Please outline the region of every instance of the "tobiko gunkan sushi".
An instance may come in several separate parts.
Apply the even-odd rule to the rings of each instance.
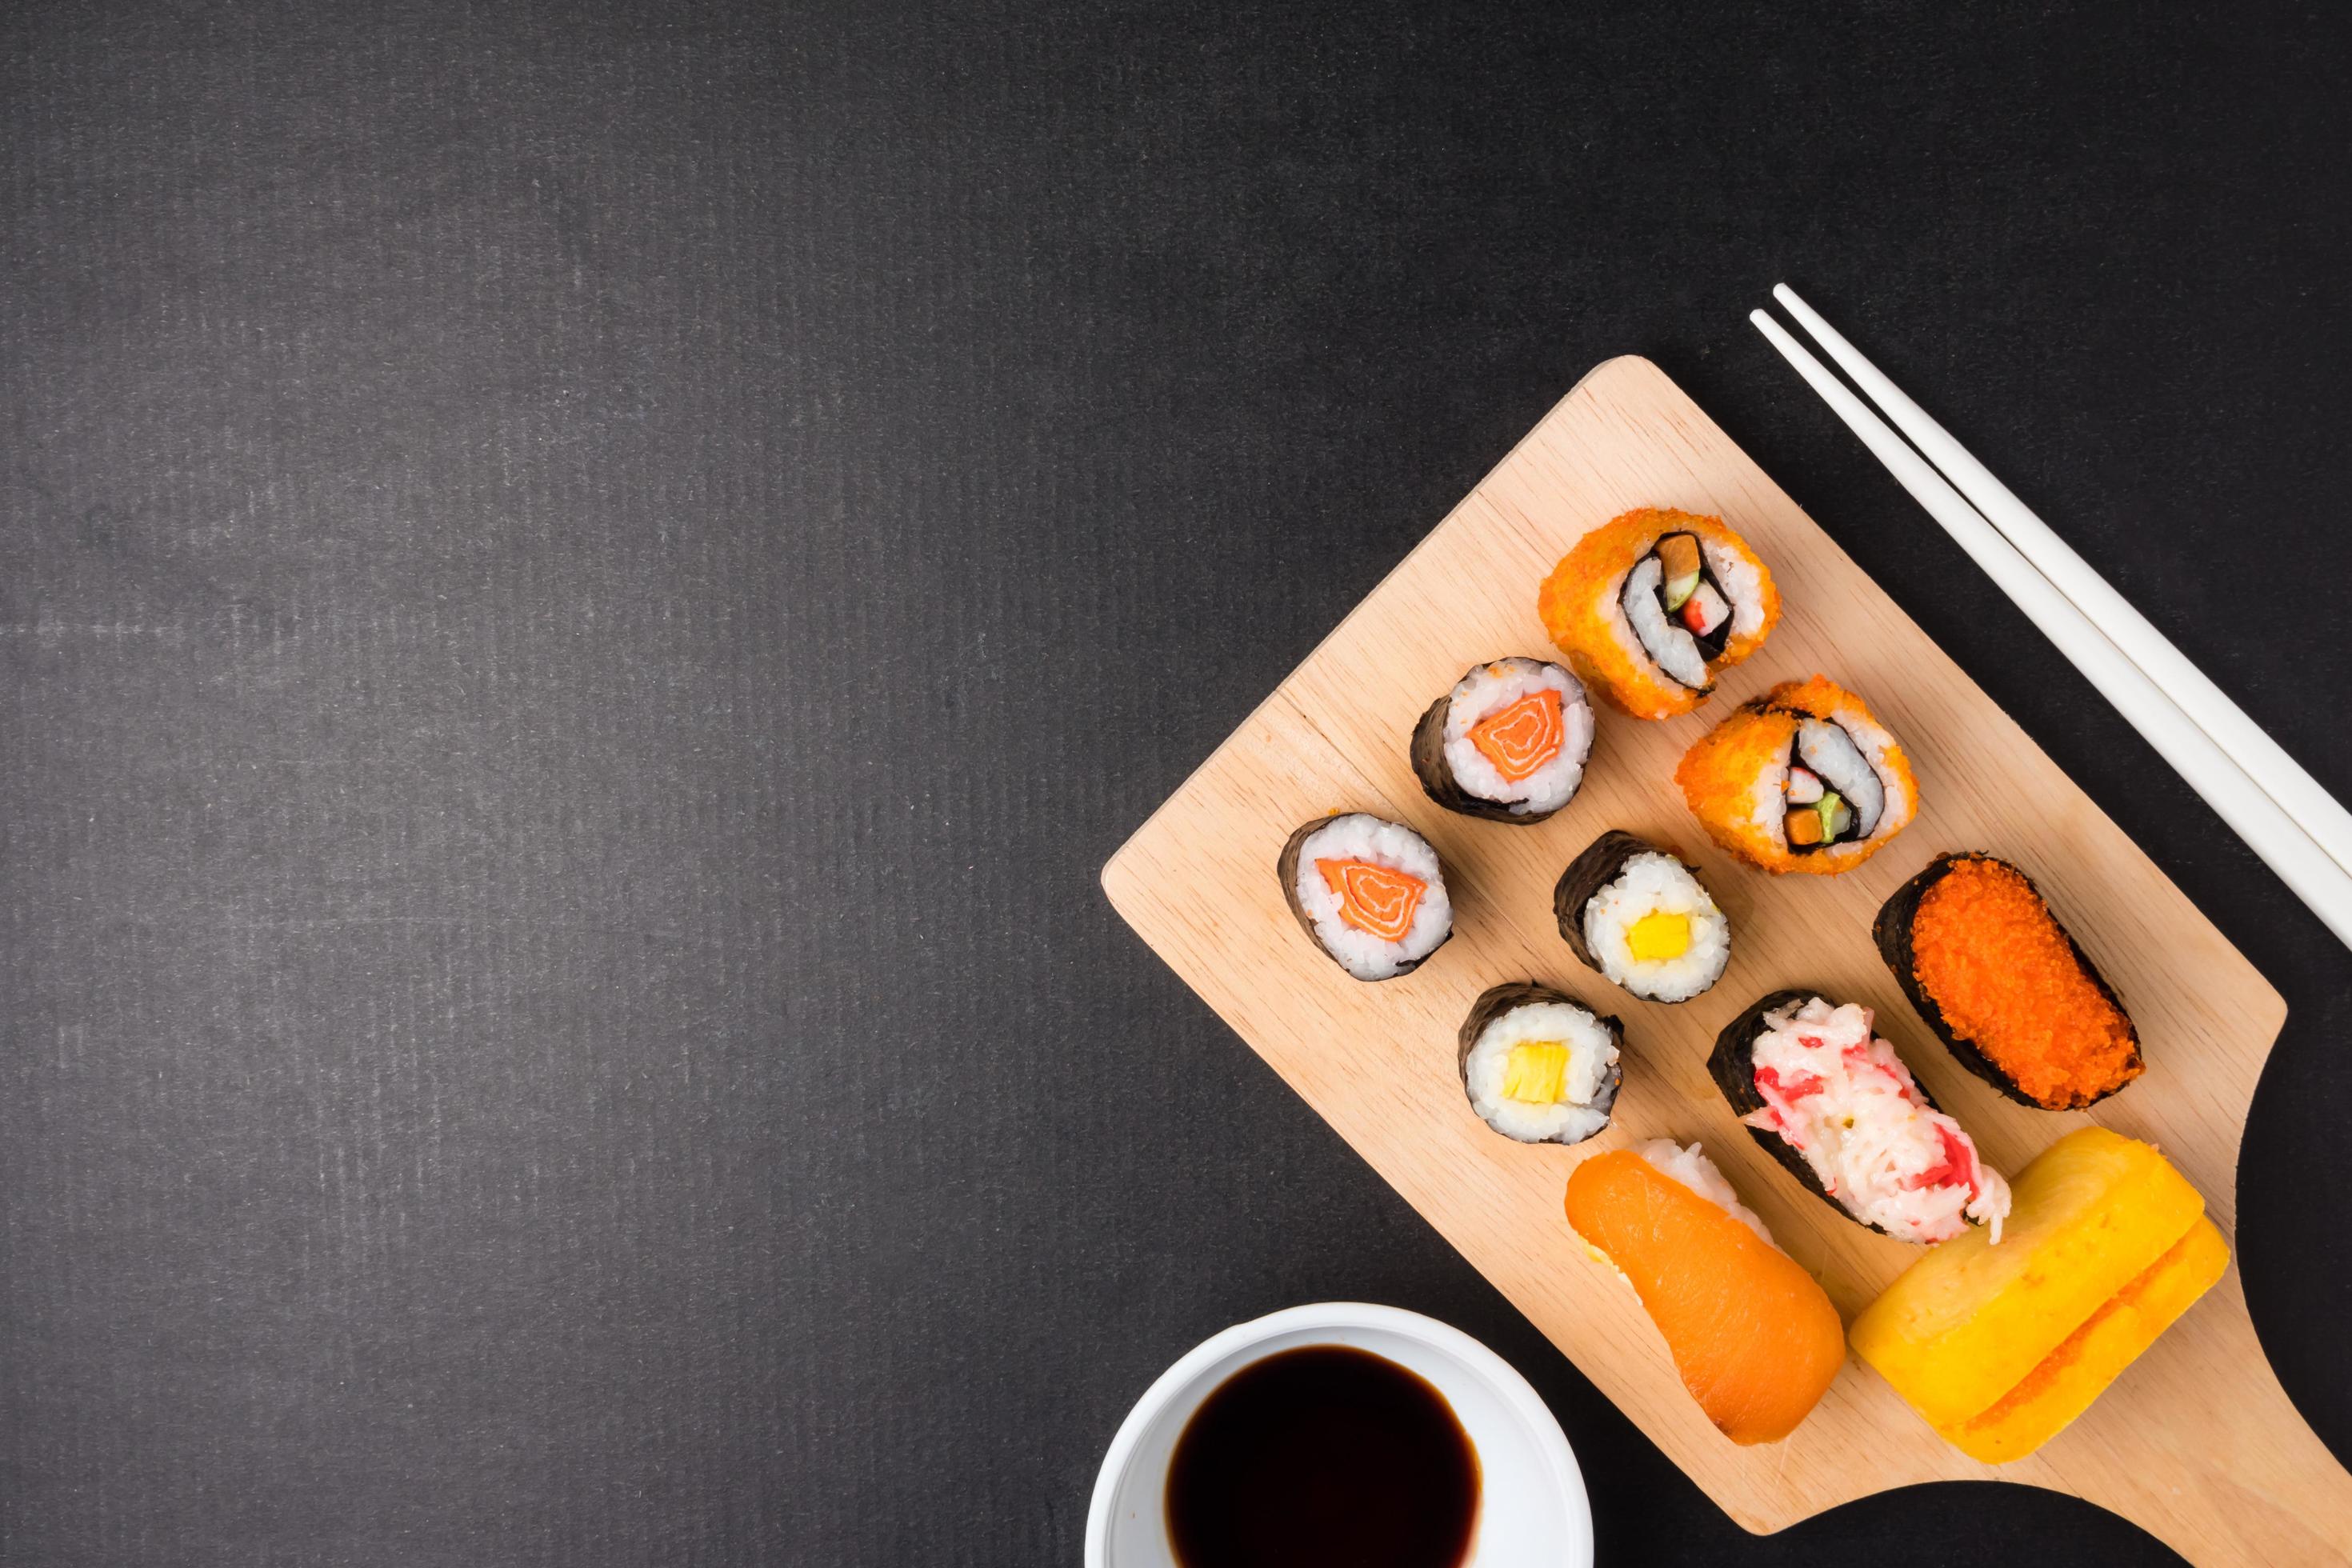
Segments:
[[[1914,1005],[1958,1061],[2013,1100],[2048,1110],[2081,1109],[2114,1093],[2140,1075],[2144,1066],[2137,1034],[2118,996],[2049,908],[2031,879],[2012,865],[1987,854],[1942,854],[1888,900],[1874,921],[1873,934],[1882,956]]]

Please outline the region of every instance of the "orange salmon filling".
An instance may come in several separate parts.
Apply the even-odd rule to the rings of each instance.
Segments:
[[[2004,865],[1974,859],[1957,862],[1921,899],[1911,930],[1916,977],[1958,1036],[1968,1040],[2036,1100],[2059,1105],[2080,1102],[2105,1093],[2139,1075],[2129,1021],[2084,971],[2056,920],[2021,874]]]
[[[1317,859],[1317,868],[1339,900],[1342,922],[1388,942],[1401,942],[1410,931],[1427,884],[1405,872],[1359,859]]]
[[[1563,708],[1559,691],[1547,689],[1528,694],[1474,724],[1468,731],[1469,740],[1507,783],[1518,783],[1534,774],[1557,756],[1564,742]]]

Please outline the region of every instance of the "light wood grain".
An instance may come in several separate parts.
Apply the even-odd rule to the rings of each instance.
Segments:
[[[2234,1228],[2236,1155],[2252,1091],[2286,1011],[2280,996],[2132,842],[1654,364],[1627,357],[1604,363],[1580,384],[1121,848],[1102,874],[1111,901],[1143,937],[1299,1093],[1742,1525],[1768,1532],[1856,1497],[1917,1481],[1994,1478],[2074,1493],[2130,1517],[2199,1563],[2299,1563],[2352,1558],[2352,1481],[2303,1423],[2272,1375],[2248,1319],[2235,1269],[2070,1429],[2030,1459],[1994,1470],[1948,1447],[1870,1371],[1852,1360],[1814,1415],[1785,1444],[1742,1450],[1716,1433],[1682,1389],[1663,1344],[1631,1292],[1570,1242],[1559,1211],[1566,1174],[1588,1152],[1653,1136],[1698,1139],[1849,1318],[1917,1254],[1847,1221],[1803,1191],[1738,1130],[1704,1065],[1717,1028],[1765,990],[1793,984],[1869,1004],[1921,1079],[2009,1173],[2085,1119],[2158,1142],[2203,1193],[2224,1232]],[[1567,811],[1532,828],[1474,822],[1430,805],[1410,773],[1406,739],[1421,710],[1475,661],[1549,650],[1534,606],[1537,582],[1580,532],[1636,504],[1719,513],[1748,537],[1774,568],[1789,608],[1775,636],[1695,714],[1652,725],[1604,711],[1588,783]],[[1870,944],[1869,920],[1885,895],[1942,849],[1989,849],[2027,867],[2124,996],[2144,1035],[2147,1074],[2088,1116],[2038,1112],[2007,1102],[1955,1064],[1909,1010]],[[1838,879],[1772,878],[1735,866],[1707,844],[1670,781],[1680,753],[1733,705],[1774,681],[1819,670],[1861,691],[1912,752],[1924,800],[1920,819],[1867,866]],[[1273,868],[1285,836],[1303,819],[1355,808],[1412,824],[1444,856],[1457,935],[1418,973],[1383,984],[1356,984],[1314,951],[1286,912]],[[1627,1070],[1612,1131],[1575,1150],[1517,1146],[1489,1132],[1467,1108],[1454,1071],[1454,1033],[1475,994],[1492,983],[1531,978],[1557,984],[1626,1021]],[[1679,1008],[1634,1000],[1578,964],[1553,927],[1549,889],[1569,858],[1612,826],[1674,846],[1696,864],[1736,926],[1732,963],[1714,991]]]

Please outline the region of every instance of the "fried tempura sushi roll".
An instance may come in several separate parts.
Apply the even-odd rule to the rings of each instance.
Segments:
[[[1916,1009],[1962,1065],[2012,1100],[2045,1110],[2082,1109],[2113,1093],[2141,1074],[2144,1065],[2137,1032],[2118,996],[2049,908],[2030,878],[2012,865],[1987,854],[1942,854],[1888,900],[1874,921],[1873,934],[1882,956]]]
[[[1759,648],[1779,618],[1780,602],[1769,571],[1746,542],[1718,518],[1658,508],[1626,512],[1581,537],[1541,584],[1538,605],[1548,632],[1585,683],[1611,704],[1639,719],[1661,719],[1691,710],[1711,691],[1716,676]]]
[[[1613,829],[1601,835],[1571,862],[1555,886],[1554,907],[1560,934],[1583,963],[1639,998],[1664,1003],[1682,1003],[1706,991],[1721,976],[1730,953],[1731,924],[1690,866],[1630,833]]]
[[[1972,1138],[1920,1088],[1890,1042],[1876,1037],[1871,1010],[1855,1004],[1838,1005],[1802,991],[1788,990],[1767,994],[1722,1030],[1708,1062],[1709,1074],[1753,1138],[1813,1193],[1857,1222],[1903,1241],[1924,1244],[1949,1240],[1974,1224],[1987,1225],[1996,1241],[2011,1200],[2004,1179],[1981,1162]]]
[[[1458,1067],[1472,1109],[1493,1131],[1522,1142],[1577,1143],[1606,1129],[1622,1080],[1622,1025],[1616,1017],[1597,1016],[1564,993],[1532,982],[1496,985],[1478,996],[1458,1035]]]
[[[1409,828],[1363,813],[1350,813],[1304,823],[1288,837],[1276,866],[1287,906],[1318,948],[1358,980],[1381,982],[1412,971],[1451,936],[1451,912],[1439,858],[1427,841]]]
[[[1431,800],[1448,810],[1487,820],[1514,824],[1540,823],[1570,802],[1581,782],[1594,736],[1594,719],[1581,683],[1562,665],[1512,656],[1474,667],[1424,712],[1411,739],[1411,759],[1416,775]]]
[[[1565,1200],[1566,1219],[1581,1241],[1630,1280],[1666,1343],[1681,1378],[1707,1417],[1733,1442],[1743,1446],[1780,1441],[1807,1416],[1836,1376],[1844,1358],[1844,1331],[1835,1308],[1817,1280],[1777,1247],[1760,1218],[1746,1207],[1699,1146],[1656,1140],[1633,1150],[1613,1150],[1586,1159],[1569,1178]]]
[[[1675,774],[1689,807],[1721,848],[1769,871],[1833,875],[1862,863],[1906,826],[1917,811],[1917,787],[1908,759],[1893,735],[1878,723],[1860,698],[1818,675],[1806,680],[1782,683],[1741,705],[1686,752]]]

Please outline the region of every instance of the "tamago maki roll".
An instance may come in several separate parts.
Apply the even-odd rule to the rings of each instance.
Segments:
[[[1593,716],[1580,682],[1566,668],[1533,658],[1511,657],[1474,667],[1424,712],[1412,735],[1410,760],[1428,797],[1445,809],[1485,819],[1513,824],[1540,823],[1570,802],[1580,784],[1594,736]]]
[[[1555,886],[1555,910],[1561,935],[1584,963],[1640,998],[1664,1003],[1682,1003],[1708,990],[1722,974],[1730,952],[1730,924],[1691,867],[1632,834],[1614,829],[1603,834],[1572,861]]]
[[[1360,812],[1327,816],[1302,825],[1290,835],[1278,858],[1277,870],[1287,906],[1317,947],[1357,980],[1381,981],[1410,973],[1451,936],[1451,911],[1438,857],[1427,841],[1409,828]]]
[[[1585,682],[1606,700],[1634,717],[1655,720],[1690,711],[1711,691],[1716,673],[1741,661],[1761,645],[1780,616],[1780,598],[1769,570],[1742,538],[1717,518],[1661,509],[1641,509],[1623,514],[1581,537],[1542,584],[1538,605],[1548,632]]]
[[[1565,994],[1532,982],[1498,984],[1478,996],[1458,1035],[1458,1066],[1472,1109],[1494,1131],[1521,1142],[1578,1143],[1607,1128],[1622,1079],[1622,1026],[1616,1018],[1595,1015]]]
[[[1836,874],[1862,863],[1906,827],[1917,810],[1917,789],[1909,761],[1895,738],[1878,722],[1860,698],[1819,676],[1781,684],[1741,705],[1686,752],[1675,774],[1687,804],[1717,845],[1741,858],[1774,873]]]

